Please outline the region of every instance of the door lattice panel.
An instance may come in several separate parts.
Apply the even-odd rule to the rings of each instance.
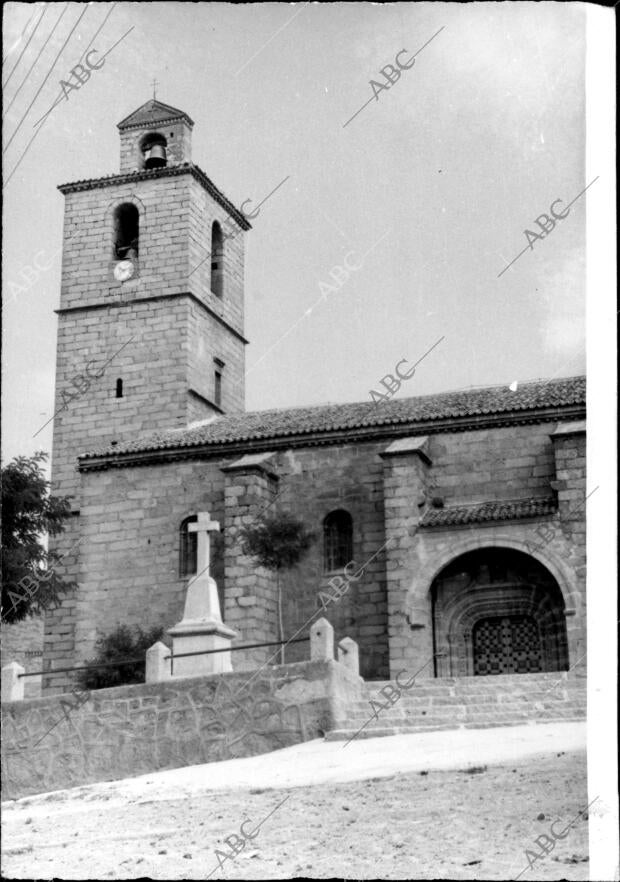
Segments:
[[[491,618],[484,619],[475,624],[473,634],[474,674],[481,675],[539,672],[543,670],[542,661],[542,649],[539,631],[536,622],[531,616],[522,615]]]

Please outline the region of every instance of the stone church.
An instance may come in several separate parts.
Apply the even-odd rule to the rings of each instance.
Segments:
[[[237,528],[253,522],[262,510],[291,512],[318,536],[303,563],[282,577],[284,639],[305,634],[331,579],[355,567],[358,576],[343,596],[324,610],[339,639],[348,635],[359,644],[362,677],[376,681],[427,665],[421,677],[439,678],[562,671],[585,667],[585,379],[576,377],[394,400],[245,412],[244,401],[244,242],[251,224],[191,158],[192,119],[182,111],[152,99],[120,122],[120,172],[61,185],[65,209],[52,467],[53,493],[72,496],[72,516],[65,533],[50,544],[64,557],[59,569],[79,587],[45,616],[43,669],[68,668],[92,656],[96,639],[122,623],[171,628],[181,619],[188,581],[196,570],[196,533],[189,529],[203,511],[219,522],[212,564],[225,624],[238,633],[236,645],[278,640],[276,579],[242,554]],[[234,669],[249,669],[268,659],[271,648],[232,653]],[[57,693],[73,682],[69,672],[44,677],[43,689]],[[286,650],[286,662],[306,659],[307,643],[292,643]]]

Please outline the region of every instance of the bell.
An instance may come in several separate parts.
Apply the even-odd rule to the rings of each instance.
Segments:
[[[145,161],[145,168],[155,168],[164,166],[167,164],[166,149],[164,145],[160,144],[155,144],[147,150]]]

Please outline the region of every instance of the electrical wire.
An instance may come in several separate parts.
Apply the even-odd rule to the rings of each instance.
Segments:
[[[3,84],[3,88],[5,88],[14,72],[19,64],[29,44],[37,30],[40,23],[47,10],[47,5],[44,9],[21,52],[15,64],[6,80]],[[22,32],[22,38],[24,33]]]
[[[86,5],[75,23],[53,62],[46,76],[23,116],[5,147],[3,151],[3,156],[6,151],[12,142],[37,98],[52,72],[57,62],[78,25],[85,14],[88,10],[90,6]]]
[[[68,7],[66,5],[64,9],[61,13],[50,32],[27,73],[24,79],[18,87],[4,113],[2,119],[4,120],[24,84],[25,84],[33,69],[54,33]]]

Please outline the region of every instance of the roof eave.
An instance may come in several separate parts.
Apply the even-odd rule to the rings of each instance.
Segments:
[[[189,174],[197,180],[218,203],[227,210],[243,230],[247,231],[252,228],[245,215],[225,196],[200,167],[193,163],[187,163],[177,166],[168,166],[151,170],[126,172],[104,177],[65,183],[56,187],[64,196],[70,193],[111,186],[115,186],[123,183],[169,177],[185,174]]]
[[[85,454],[78,458],[78,467],[81,472],[165,462],[198,457],[214,457],[242,452],[281,449],[304,446],[315,446],[350,442],[352,440],[371,441],[389,437],[402,437],[411,434],[436,434],[449,431],[454,432],[521,424],[580,419],[585,416],[585,403],[573,405],[458,417],[451,417],[421,421],[407,421],[377,425],[309,432],[234,441],[205,442],[189,446],[177,445],[172,447],[94,455]]]

